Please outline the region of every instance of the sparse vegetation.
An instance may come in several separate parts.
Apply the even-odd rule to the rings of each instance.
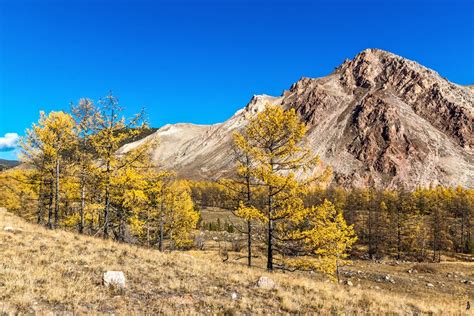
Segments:
[[[304,273],[267,273],[259,268],[250,268],[230,260],[222,264],[213,260],[215,253],[198,251],[162,253],[158,251],[58,230],[49,230],[27,222],[1,209],[0,214],[0,313],[46,313],[111,314],[136,314],[239,313],[266,314],[270,313],[377,314],[391,313],[408,314],[452,314],[461,315],[466,313],[466,302],[473,299],[469,285],[460,282],[460,278],[474,278],[472,265],[454,264],[441,265],[437,278],[447,285],[444,289],[435,281],[436,286],[433,290],[426,287],[428,276],[422,272],[413,276],[414,282],[408,280],[407,265],[380,265],[380,273],[391,273],[398,283],[370,281],[374,272],[373,264],[354,262],[354,266],[347,267],[348,274],[356,273],[351,279],[355,283],[354,287],[339,285],[322,281],[315,275]],[[102,274],[108,270],[123,270],[127,279],[127,288],[123,291],[108,289],[102,285]],[[264,274],[276,282],[276,287],[270,290],[256,287],[256,282]],[[458,271],[459,277],[447,278],[446,271]],[[3,227],[12,227],[16,232],[5,231]],[[420,275],[427,279],[418,279]]]

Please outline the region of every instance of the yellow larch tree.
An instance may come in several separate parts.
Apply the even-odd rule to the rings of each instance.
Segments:
[[[299,118],[294,109],[285,110],[277,106],[267,105],[265,109],[250,120],[243,132],[236,134],[235,143],[241,150],[249,154],[255,164],[252,168],[252,174],[260,188],[264,190],[264,207],[259,208],[242,203],[237,214],[246,219],[260,220],[266,227],[267,259],[267,270],[274,270],[274,251],[276,251],[281,260],[277,267],[284,267],[285,262],[289,262],[284,257],[309,255],[304,248],[302,253],[294,247],[298,246],[298,239],[306,241],[308,247],[315,242],[307,235],[313,233],[316,239],[318,230],[311,229],[311,221],[322,220],[315,218],[307,218],[317,214],[305,207],[301,196],[308,188],[310,183],[326,180],[330,173],[328,168],[321,173],[315,175],[314,171],[320,163],[319,158],[313,155],[310,149],[304,143],[304,139],[307,129],[305,125]],[[334,242],[334,246],[344,250],[351,245],[351,235],[344,240],[348,242],[345,248]],[[324,254],[329,254],[328,249],[323,253],[319,253],[319,262],[323,261]],[[306,237],[298,236],[305,231]],[[326,216],[330,216],[332,212],[325,212]],[[293,233],[287,229],[296,229]],[[350,234],[350,229],[343,232]],[[297,179],[307,179],[302,182]],[[301,230],[306,227],[309,231]]]
[[[115,173],[143,157],[148,154],[146,146],[125,154],[117,151],[124,145],[126,141],[141,133],[146,127],[144,120],[144,114],[140,113],[128,121],[123,116],[123,109],[119,104],[117,99],[111,94],[100,101],[100,105],[96,122],[97,126],[97,130],[91,138],[91,145],[97,157],[100,180],[100,187],[103,191],[103,204],[102,229],[104,238],[109,237],[111,194],[113,177]]]
[[[26,135],[21,141],[21,146],[22,150],[20,157],[24,162],[35,167],[42,176],[40,181],[41,185],[45,185],[49,184],[50,190],[50,196],[53,195],[54,199],[50,199],[47,224],[50,229],[57,226],[59,220],[60,200],[60,185],[62,173],[65,169],[64,166],[70,159],[72,149],[77,140],[76,125],[71,115],[60,111],[58,112],[51,112],[47,115],[43,112],[40,113],[40,118],[37,124],[33,124],[32,128],[26,131]],[[54,224],[53,221],[53,214],[52,203],[54,200]]]
[[[79,100],[78,104],[71,104],[71,111],[77,127],[78,140],[74,149],[74,156],[77,167],[75,169],[75,177],[79,179],[80,193],[79,225],[79,233],[83,233],[86,219],[86,210],[90,209],[86,204],[88,186],[92,192],[92,186],[94,172],[96,168],[94,151],[92,144],[92,139],[94,135],[98,130],[98,121],[100,117],[97,107],[96,107],[91,99],[83,98]]]
[[[196,227],[200,215],[195,211],[193,201],[192,201],[190,188],[187,182],[183,180],[176,180],[171,183],[166,191],[164,198],[165,210],[166,214],[165,216],[166,220],[164,224],[164,230],[166,232],[170,240],[170,249],[189,247],[192,244],[191,233]]]

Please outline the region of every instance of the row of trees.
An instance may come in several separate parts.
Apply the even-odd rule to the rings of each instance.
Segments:
[[[52,229],[59,227],[76,228],[81,233],[111,237],[123,242],[128,241],[157,244],[162,251],[166,240],[169,247],[185,247],[192,243],[191,234],[198,220],[198,214],[194,209],[188,182],[176,179],[171,172],[157,170],[150,162],[149,143],[127,150],[119,150],[124,144],[147,130],[143,112],[128,120],[123,117],[123,111],[115,97],[110,94],[96,105],[90,99],[81,99],[77,105],[72,105],[71,114],[64,112],[41,113],[39,121],[28,130],[21,143],[21,158],[24,164],[21,168],[2,173],[0,179],[2,202],[9,208]]]
[[[29,129],[21,144],[23,168],[0,174],[0,185],[9,189],[2,190],[1,197],[6,206],[20,214],[52,229],[59,227],[76,227],[79,232],[110,237],[123,242],[138,242],[164,249],[165,243],[174,248],[190,246],[191,234],[199,219],[191,195],[196,193],[197,184],[175,178],[172,173],[155,168],[150,161],[150,144],[143,142],[138,146],[122,146],[147,129],[142,112],[129,120],[123,118],[117,99],[110,95],[96,104],[85,98],[76,105],[72,105],[71,114],[62,112],[41,113],[40,120]],[[266,245],[267,270],[275,268],[319,270],[332,275],[356,239],[353,228],[347,224],[338,208],[326,198],[316,205],[306,205],[304,199],[310,188],[315,187],[329,175],[330,169],[317,175],[307,174],[320,162],[302,142],[307,129],[293,110],[285,111],[279,107],[268,106],[264,111],[250,118],[247,127],[234,135],[234,149],[237,166],[235,178],[220,180],[216,203],[225,204],[227,208],[246,221],[248,264],[252,264],[254,240]]]
[[[473,190],[441,188],[420,189],[413,191],[391,190],[323,188],[331,173],[331,168],[323,168],[319,160],[304,143],[306,128],[294,110],[285,111],[280,107],[268,105],[263,112],[249,118],[249,124],[234,135],[235,176],[218,182],[193,182],[176,178],[172,172],[158,169],[151,162],[150,144],[145,141],[132,145],[122,146],[147,131],[143,113],[126,120],[116,98],[110,95],[96,104],[85,98],[72,107],[71,114],[62,112],[41,113],[40,120],[30,128],[21,143],[23,167],[0,173],[0,197],[2,204],[21,215],[53,229],[58,227],[75,228],[81,233],[111,237],[123,242],[134,242],[157,247],[161,250],[189,247],[192,243],[192,233],[200,219],[194,205],[215,206],[227,209],[246,222],[242,230],[246,237],[248,266],[252,265],[255,250],[264,244],[268,270],[279,268],[291,270],[319,270],[332,276],[347,256],[358,237],[359,241],[353,253],[363,250],[372,258],[385,255],[426,259],[429,253],[434,260],[440,260],[440,251],[472,252],[472,215],[474,207],[474,195]]]
[[[349,223],[353,224],[359,238],[359,243],[366,246],[367,254],[370,258],[375,258],[385,256],[423,260],[430,258],[434,261],[441,261],[441,252],[452,253],[474,253],[473,219],[474,211],[474,190],[458,188],[448,188],[439,186],[431,188],[420,188],[410,191],[402,189],[396,190],[386,190],[362,189],[344,190],[340,188],[320,189],[314,190],[306,196],[305,201],[309,205],[316,204],[325,199],[329,199],[336,205],[344,210],[345,217]]]
[[[474,190],[460,187],[455,188],[437,187],[408,190],[403,189],[391,190],[379,190],[372,188],[358,188],[348,189],[337,187],[320,187],[314,186],[307,188],[302,197],[305,207],[322,205],[326,199],[330,201],[338,210],[342,210],[344,218],[348,224],[352,225],[358,238],[352,253],[374,259],[386,256],[398,259],[440,261],[442,252],[448,254],[474,254]],[[224,185],[214,182],[194,182],[192,186],[192,194],[196,204],[202,207],[210,206],[231,209],[235,206],[236,201]],[[257,189],[254,193],[254,203],[262,204],[263,197]]]

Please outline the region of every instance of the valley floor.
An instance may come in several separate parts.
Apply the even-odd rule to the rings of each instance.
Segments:
[[[466,310],[467,301],[474,303],[474,265],[470,263],[415,264],[401,263],[380,264],[364,261],[355,261],[352,266],[344,267],[342,272],[343,284],[335,284],[312,274],[269,272],[256,267],[250,269],[233,259],[223,263],[215,252],[203,251],[161,253],[157,251],[62,231],[51,231],[26,222],[0,208],[0,314],[51,314],[158,314],[275,314],[298,313],[324,314],[383,313],[418,314],[442,314],[471,315],[473,308]],[[102,274],[109,270],[122,270],[127,278],[127,290],[108,289],[102,285]],[[256,283],[262,275],[274,279],[276,286],[272,289],[257,288]]]

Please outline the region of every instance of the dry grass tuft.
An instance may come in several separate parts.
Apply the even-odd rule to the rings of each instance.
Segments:
[[[465,310],[465,301],[440,297],[434,301],[431,296],[424,300],[407,297],[385,291],[349,287],[316,280],[308,275],[277,273],[269,273],[257,268],[249,269],[239,264],[219,262],[217,258],[211,261],[198,252],[178,253],[161,253],[157,251],[61,231],[50,231],[28,223],[0,209],[0,313],[30,313],[43,314],[47,313],[102,314],[193,314],[197,313],[228,314],[268,314],[283,313],[340,314],[374,314],[389,313],[412,314],[463,314]],[[102,273],[108,270],[122,270],[128,279],[126,290],[107,289],[102,284]],[[268,290],[256,288],[255,283],[262,274],[271,278],[277,283],[276,289]],[[15,233],[3,231],[4,225],[24,229]],[[231,296],[236,292],[237,298]]]

